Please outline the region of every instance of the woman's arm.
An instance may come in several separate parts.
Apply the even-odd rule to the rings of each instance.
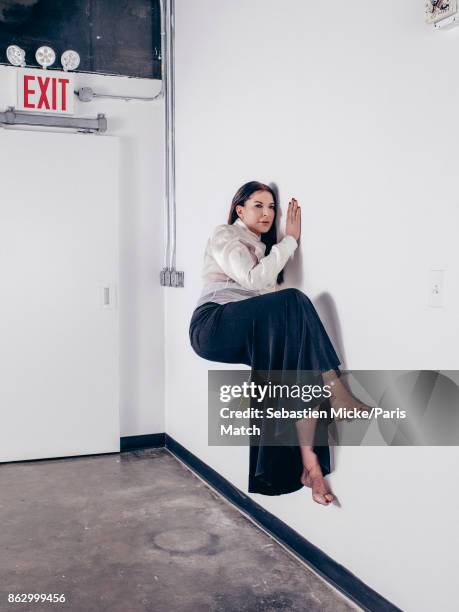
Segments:
[[[217,227],[210,241],[210,251],[214,259],[225,273],[245,288],[258,290],[275,285],[278,275],[298,246],[296,239],[292,235],[287,235],[278,243],[272,246],[270,253],[258,262],[255,256],[232,230],[231,226],[222,225]]]

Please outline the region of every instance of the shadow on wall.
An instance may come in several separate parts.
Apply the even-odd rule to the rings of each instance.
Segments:
[[[342,330],[335,302],[332,296],[328,292],[323,292],[316,297],[313,301],[315,307],[326,330],[331,339],[335,349],[341,362],[341,369],[347,369],[345,350],[343,341]]]
[[[341,362],[341,370],[346,369],[346,360],[341,326],[335,302],[332,296],[328,292],[323,292],[312,301],[327,332],[331,340]],[[330,447],[330,456],[332,471],[336,470],[338,459],[337,447],[334,445]],[[337,439],[336,425],[333,423],[333,437]]]

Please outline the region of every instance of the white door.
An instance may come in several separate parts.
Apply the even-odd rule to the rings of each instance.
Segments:
[[[0,461],[8,461],[69,456],[119,451],[118,311],[115,299],[118,285],[118,139],[104,136],[0,129]]]

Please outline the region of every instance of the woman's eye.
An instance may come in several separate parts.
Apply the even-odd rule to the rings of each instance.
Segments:
[[[254,206],[257,208],[262,208],[262,205],[260,204],[255,204]],[[273,210],[275,210],[276,206],[274,205],[270,205],[269,208]]]

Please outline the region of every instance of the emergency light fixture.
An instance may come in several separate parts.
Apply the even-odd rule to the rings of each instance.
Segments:
[[[15,45],[9,45],[6,51],[7,58],[10,63],[14,66],[18,66],[25,67],[25,51],[21,48]]]
[[[53,49],[47,46],[43,46],[38,48],[35,55],[36,60],[38,64],[42,66],[43,70],[50,66],[55,62],[56,57],[55,53]]]
[[[61,63],[63,67],[64,71],[75,70],[77,69],[80,63],[80,56],[76,51],[72,50],[66,50],[61,57]]]

